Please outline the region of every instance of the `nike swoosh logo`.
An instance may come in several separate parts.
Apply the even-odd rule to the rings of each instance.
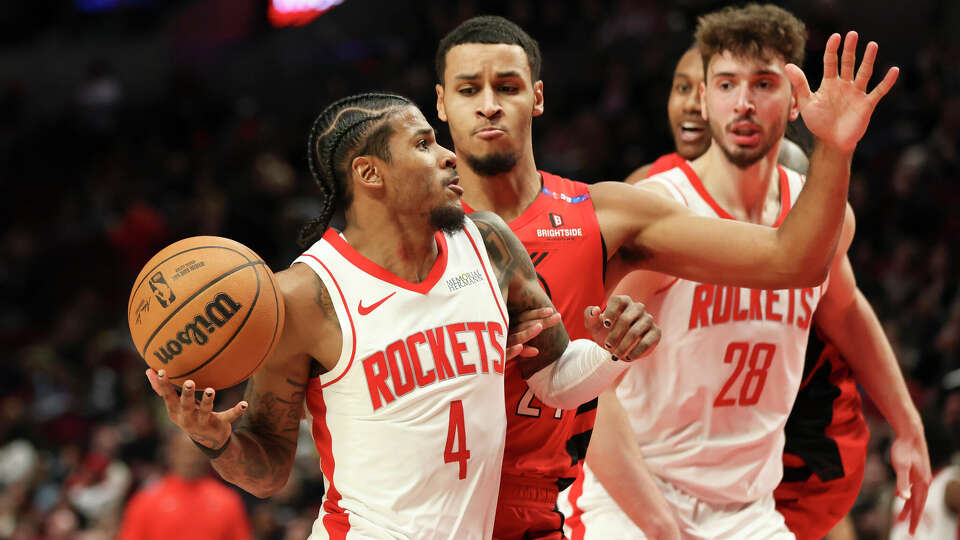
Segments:
[[[362,304],[362,300],[358,303],[358,307],[357,309],[360,315],[366,315],[373,311],[396,293],[394,292],[379,301],[369,306],[365,306]]]

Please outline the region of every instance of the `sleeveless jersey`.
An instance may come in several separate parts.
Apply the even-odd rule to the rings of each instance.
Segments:
[[[589,305],[605,306],[603,278],[606,255],[588,185],[540,171],[543,181],[541,193],[523,213],[508,224],[529,252],[540,282],[561,315],[563,323],[571,339],[592,338],[584,325],[583,313]],[[506,446],[503,465],[504,484],[508,484],[513,476],[547,479],[556,483],[559,490],[565,489],[575,478],[582,463],[595,419],[597,402],[592,400],[575,410],[552,409],[540,402],[526,384],[516,362],[508,362],[505,375],[507,420]]]
[[[960,528],[957,516],[945,505],[945,491],[950,480],[960,475],[960,466],[952,465],[942,469],[935,474],[931,482],[926,501],[915,535],[909,535],[909,520],[897,521],[896,519],[903,508],[904,500],[896,497],[892,506],[892,524],[889,536],[889,540],[955,540],[960,539]]]
[[[656,475],[694,497],[715,504],[750,503],[772,493],[782,475],[783,430],[802,378],[807,335],[818,302],[826,286],[791,290],[755,290],[676,279],[646,301],[647,309],[654,314],[663,332],[659,346],[644,361],[643,369],[627,371],[617,393],[627,412],[647,464]],[[686,160],[677,167],[643,182],[665,185],[674,198],[697,214],[717,218],[734,219],[712,198]],[[802,188],[803,176],[778,166],[782,209],[774,226],[780,225]],[[589,505],[591,497],[604,497],[601,486],[588,478],[583,487],[582,504]]]
[[[680,157],[678,153],[673,153],[664,155],[657,159],[651,166],[647,173],[648,178],[661,173],[680,166],[680,164],[686,161],[684,158]]]
[[[414,284],[399,278],[358,253],[333,228],[294,262],[306,263],[320,277],[332,299],[343,336],[341,354],[334,369],[309,380],[306,401],[314,420],[313,433],[319,453],[326,491],[310,540],[333,538],[490,538],[492,531],[505,433],[503,370],[508,321],[504,302],[478,229],[468,218],[462,232],[436,235],[439,256],[424,282]]]

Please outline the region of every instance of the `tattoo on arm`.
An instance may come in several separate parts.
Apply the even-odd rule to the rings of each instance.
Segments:
[[[315,285],[316,289],[315,298],[316,303],[320,306],[326,318],[335,324],[339,324],[337,319],[336,312],[332,299],[330,295],[319,276],[314,275]]]
[[[529,256],[522,244],[499,216],[486,212],[476,212],[470,216],[478,228],[483,238],[488,254],[506,301],[508,313],[512,316],[528,310],[552,305],[550,299],[541,287]],[[558,358],[566,348],[569,338],[563,324],[545,330],[527,344],[539,348],[540,354],[535,357],[527,358],[518,357],[513,360],[521,363],[521,372],[524,378],[532,375]]]

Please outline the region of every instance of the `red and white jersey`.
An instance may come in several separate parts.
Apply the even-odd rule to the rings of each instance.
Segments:
[[[305,400],[314,419],[313,432],[319,452],[326,493],[310,539],[341,538],[490,538],[492,534],[506,429],[503,375],[508,320],[505,304],[479,232],[468,218],[462,232],[435,235],[439,254],[425,281],[416,284],[405,281],[359,254],[333,229],[296,260],[316,271],[332,298],[343,336],[341,354],[334,369],[310,380]]]
[[[892,507],[892,524],[888,540],[951,540],[960,539],[960,525],[956,514],[949,509],[945,502],[945,493],[948,483],[960,475],[960,466],[952,465],[942,469],[935,474],[930,485],[926,502],[919,521],[915,535],[909,535],[909,518],[898,522],[897,518],[904,507],[904,500],[896,496]]]
[[[651,297],[643,299],[663,331],[661,341],[652,354],[643,360],[639,369],[628,370],[617,390],[640,444],[647,465],[657,476],[696,498],[716,504],[753,502],[773,493],[782,476],[784,427],[801,382],[809,327],[825,286],[792,290],[755,290],[675,279]],[[676,199],[701,216],[734,219],[712,198],[687,162],[683,160],[678,166],[638,184],[661,183]],[[773,226],[780,226],[800,191],[804,180],[800,174],[779,167],[781,213]],[[581,504],[588,504],[592,491],[602,496],[595,479],[586,479]]]

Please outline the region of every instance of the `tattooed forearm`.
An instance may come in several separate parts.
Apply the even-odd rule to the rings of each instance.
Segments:
[[[523,247],[506,225],[498,216],[484,212],[478,212],[470,215],[481,234],[495,274],[501,287],[505,289],[513,278],[516,272],[524,270],[523,261],[529,261],[529,257]]]
[[[254,377],[248,383],[244,398],[249,404],[248,411],[236,424],[230,444],[220,456],[212,461],[213,466],[223,478],[260,497],[269,496],[286,483],[294,458],[306,387],[301,383],[287,378],[282,392],[260,391]]]

